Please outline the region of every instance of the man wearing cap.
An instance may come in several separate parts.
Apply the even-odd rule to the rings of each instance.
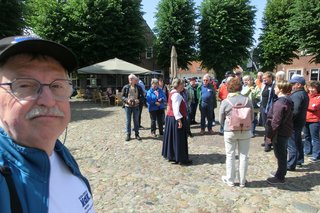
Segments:
[[[195,119],[197,107],[198,103],[197,90],[196,78],[194,77],[193,76],[190,80],[190,83],[187,88],[188,94],[188,104],[190,108],[189,114],[190,124],[197,124],[197,123]]]
[[[71,118],[69,99],[72,92],[72,86],[67,74],[78,67],[75,56],[68,48],[56,43],[37,38],[20,36],[21,37],[10,37],[0,40],[0,165],[0,208],[2,213],[17,212],[94,212],[92,196],[89,182],[81,173],[76,161],[65,146],[57,139],[65,130]]]
[[[290,97],[294,103],[293,116],[293,126],[294,130],[291,136],[288,141],[288,154],[287,171],[294,171],[297,165],[302,165],[304,162],[304,158],[303,145],[301,135],[302,130],[306,122],[306,115],[309,102],[309,98],[307,93],[304,88],[305,84],[305,79],[300,75],[296,75],[289,81],[292,85],[292,93]]]

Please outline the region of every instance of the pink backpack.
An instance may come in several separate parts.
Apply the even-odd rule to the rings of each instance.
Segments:
[[[252,125],[252,121],[251,114],[252,116],[252,111],[251,107],[246,106],[248,101],[248,100],[247,96],[244,103],[236,103],[234,106],[228,98],[225,100],[232,106],[232,110],[229,116],[227,116],[227,118],[229,121],[229,126],[228,124],[229,129],[233,131],[237,131],[250,130]]]

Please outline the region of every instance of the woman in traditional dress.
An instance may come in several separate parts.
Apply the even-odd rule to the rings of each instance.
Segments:
[[[162,156],[168,160],[181,165],[188,165],[192,163],[192,162],[189,158],[188,154],[187,127],[186,123],[187,111],[186,103],[180,93],[184,89],[184,85],[182,79],[174,79],[172,82],[172,89],[170,93],[169,92],[167,114],[165,124],[166,122],[163,141]]]

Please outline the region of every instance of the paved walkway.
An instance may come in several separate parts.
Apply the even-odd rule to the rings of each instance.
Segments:
[[[66,143],[77,160],[83,172],[88,178],[92,187],[96,212],[181,212],[197,212],[201,213],[214,212],[241,212],[245,213],[258,212],[316,212],[320,213],[320,164],[308,164],[294,172],[288,172],[286,184],[276,187],[270,185],[265,181],[271,171],[275,170],[276,164],[273,152],[265,153],[260,145],[262,140],[262,128],[258,128],[259,136],[252,139],[248,172],[248,185],[245,189],[238,186],[230,187],[221,182],[221,176],[225,174],[225,155],[223,137],[218,135],[199,135],[199,126],[192,126],[192,131],[196,137],[189,139],[189,149],[190,157],[193,161],[193,165],[186,167],[174,165],[163,159],[161,155],[162,141],[151,137],[149,128],[140,131],[141,142],[134,139],[129,142],[124,141],[125,134],[124,129],[125,116],[124,111],[121,107],[102,107],[98,104],[86,101],[72,100],[72,121],[69,126]],[[150,128],[150,119],[146,108],[143,108],[142,125]],[[214,131],[218,131],[219,126],[215,126]]]

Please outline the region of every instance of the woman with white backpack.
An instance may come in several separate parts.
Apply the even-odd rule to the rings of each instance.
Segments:
[[[229,186],[234,186],[236,175],[236,165],[235,158],[236,150],[238,147],[239,161],[239,176],[238,174],[240,187],[245,187],[246,181],[247,183],[246,177],[248,165],[248,155],[250,144],[250,140],[252,136],[251,126],[254,116],[253,106],[251,100],[247,97],[240,94],[242,87],[240,80],[236,78],[231,78],[227,86],[228,94],[227,98],[221,102],[219,116],[221,125],[225,126],[224,127],[224,138],[226,154],[226,176],[222,176],[222,181]]]

